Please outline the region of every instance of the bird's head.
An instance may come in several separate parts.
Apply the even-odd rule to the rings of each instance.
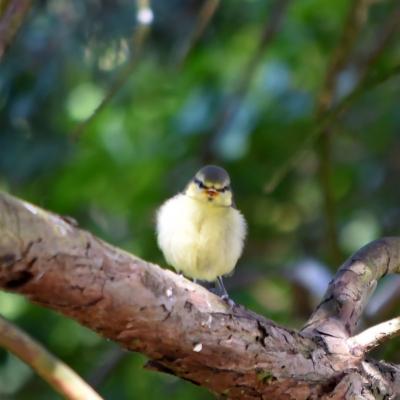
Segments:
[[[223,168],[212,165],[207,165],[199,170],[186,187],[185,194],[193,198],[218,206],[223,206],[228,207],[232,205],[233,199],[230,183],[230,178],[227,172]]]

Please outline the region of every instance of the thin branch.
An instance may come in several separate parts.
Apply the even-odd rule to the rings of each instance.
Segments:
[[[337,77],[350,58],[352,48],[361,29],[364,25],[367,19],[369,7],[372,2],[369,0],[359,0],[354,2],[350,10],[342,35],[341,39],[335,51],[325,79],[325,83],[322,90],[317,103],[316,119],[318,120],[332,105],[336,88]],[[340,261],[342,257],[338,241],[337,225],[336,220],[336,207],[334,197],[334,191],[332,183],[332,135],[329,126],[327,129],[321,132],[317,143],[319,163],[319,174],[323,197],[324,211],[326,222],[326,236],[331,260],[334,266]],[[397,7],[394,13],[391,14],[381,30],[376,36],[377,40],[360,68],[360,74],[358,78],[360,82],[366,77],[371,67],[376,63],[383,52],[390,42],[399,27],[400,11],[400,7]]]
[[[69,367],[50,353],[42,346],[10,322],[0,316],[0,346],[8,350],[32,367],[34,371],[50,384],[57,392],[69,400],[101,400],[102,398]]]
[[[361,60],[358,64],[359,76],[359,80],[363,80],[369,72],[370,70],[376,63],[389,45],[393,41],[395,34],[399,33],[400,23],[400,3],[389,14],[387,18],[382,24],[378,32],[374,35],[375,41],[371,49]]]
[[[137,20],[138,26],[134,34],[131,47],[134,54],[131,57],[130,61],[124,66],[119,74],[98,106],[88,118],[79,124],[77,126],[70,134],[71,138],[77,141],[90,124],[112,100],[114,97],[122,88],[126,83],[134,71],[140,59],[144,45],[150,31],[150,27],[153,20],[153,13],[150,4],[150,0],[137,0]]]
[[[0,20],[0,62],[6,50],[10,45],[15,36],[20,28],[30,9],[31,8],[32,0],[10,0],[9,2],[5,2],[1,7]]]
[[[220,0],[206,0],[203,5],[201,9],[194,28],[188,38],[180,49],[175,63],[177,68],[181,68],[183,65],[189,54],[204,32],[209,24],[215,13],[220,3]]]
[[[324,82],[320,93],[317,100],[316,115],[317,122],[321,117],[332,105],[335,92],[337,79],[344,66],[348,60],[357,38],[360,31],[366,21],[371,0],[355,0],[350,8],[341,36],[337,45],[333,52],[332,58],[328,66]],[[319,163],[318,171],[320,183],[322,189],[324,213],[326,224],[326,236],[331,262],[335,265],[341,260],[341,254],[338,239],[336,216],[336,208],[332,183],[332,139],[329,128],[322,131],[317,143]]]
[[[393,67],[381,74],[370,74],[361,80],[352,91],[342,99],[322,116],[320,120],[315,123],[315,127],[311,130],[309,135],[304,139],[302,143],[288,159],[272,176],[263,189],[267,193],[273,192],[280,183],[293,168],[300,163],[304,156],[307,155],[307,151],[315,142],[326,129],[331,128],[334,123],[345,113],[352,104],[367,92],[386,82],[390,79],[400,74],[400,64],[393,65]]]
[[[345,22],[339,43],[335,49],[331,60],[328,66],[323,86],[317,102],[317,116],[319,116],[332,106],[337,77],[347,62],[353,48],[358,35],[367,18],[369,6],[371,5],[371,0],[355,0],[352,4]]]
[[[350,347],[357,351],[364,353],[369,352],[382,344],[390,339],[395,337],[400,336],[400,317],[397,317],[379,324],[369,328],[358,334],[348,339],[348,343]]]
[[[241,73],[236,85],[227,99],[222,106],[219,112],[216,120],[205,143],[203,152],[205,160],[212,159],[213,147],[217,139],[224,135],[227,127],[234,118],[237,113],[249,90],[251,82],[258,68],[262,61],[268,46],[270,46],[279,31],[287,8],[291,0],[277,0],[268,16],[255,50],[248,60]]]
[[[113,347],[107,351],[103,354],[101,359],[96,367],[90,374],[87,380],[94,388],[98,388],[109,376],[122,361],[126,359],[128,355],[132,354],[118,347]]]
[[[400,64],[395,65],[390,69],[380,75],[372,72],[371,70],[380,58],[384,51],[391,42],[395,33],[398,32],[400,21],[399,15],[400,11],[400,7],[397,7],[386,22],[384,28],[376,34],[377,39],[375,44],[372,49],[365,58],[359,77],[358,83],[351,92],[321,115],[315,124],[309,135],[304,139],[303,143],[296,151],[273,175],[264,188],[265,192],[272,193],[290,171],[298,165],[306,154],[308,150],[323,133],[323,132],[332,128],[332,124],[341,117],[344,112],[360,97],[370,90],[392,78],[400,73]]]

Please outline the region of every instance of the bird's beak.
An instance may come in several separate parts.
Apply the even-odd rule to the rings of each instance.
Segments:
[[[208,188],[210,189],[206,189],[205,191],[207,195],[207,196],[212,197],[212,198],[217,196],[218,195],[218,191],[212,188]]]

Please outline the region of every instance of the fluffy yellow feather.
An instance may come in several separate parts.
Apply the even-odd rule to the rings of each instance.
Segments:
[[[233,205],[232,195],[229,176],[222,168],[214,166],[206,166],[200,170],[188,184],[184,193],[178,194],[165,202],[157,212],[157,235],[158,243],[168,263],[178,271],[191,278],[208,281],[215,281],[217,278],[232,272],[242,252],[246,231],[246,223],[243,216]]]

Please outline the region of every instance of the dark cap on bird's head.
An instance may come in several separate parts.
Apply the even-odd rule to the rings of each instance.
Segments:
[[[233,205],[233,197],[230,185],[230,178],[226,170],[218,166],[212,165],[207,165],[200,169],[188,184],[184,192],[184,194],[197,200],[201,201],[205,201],[212,204],[214,206],[220,206],[229,207]]]
[[[202,168],[196,173],[195,178],[205,183],[216,185],[221,187],[226,186],[230,184],[230,179],[229,175],[226,170],[218,166],[212,165],[207,165]]]

